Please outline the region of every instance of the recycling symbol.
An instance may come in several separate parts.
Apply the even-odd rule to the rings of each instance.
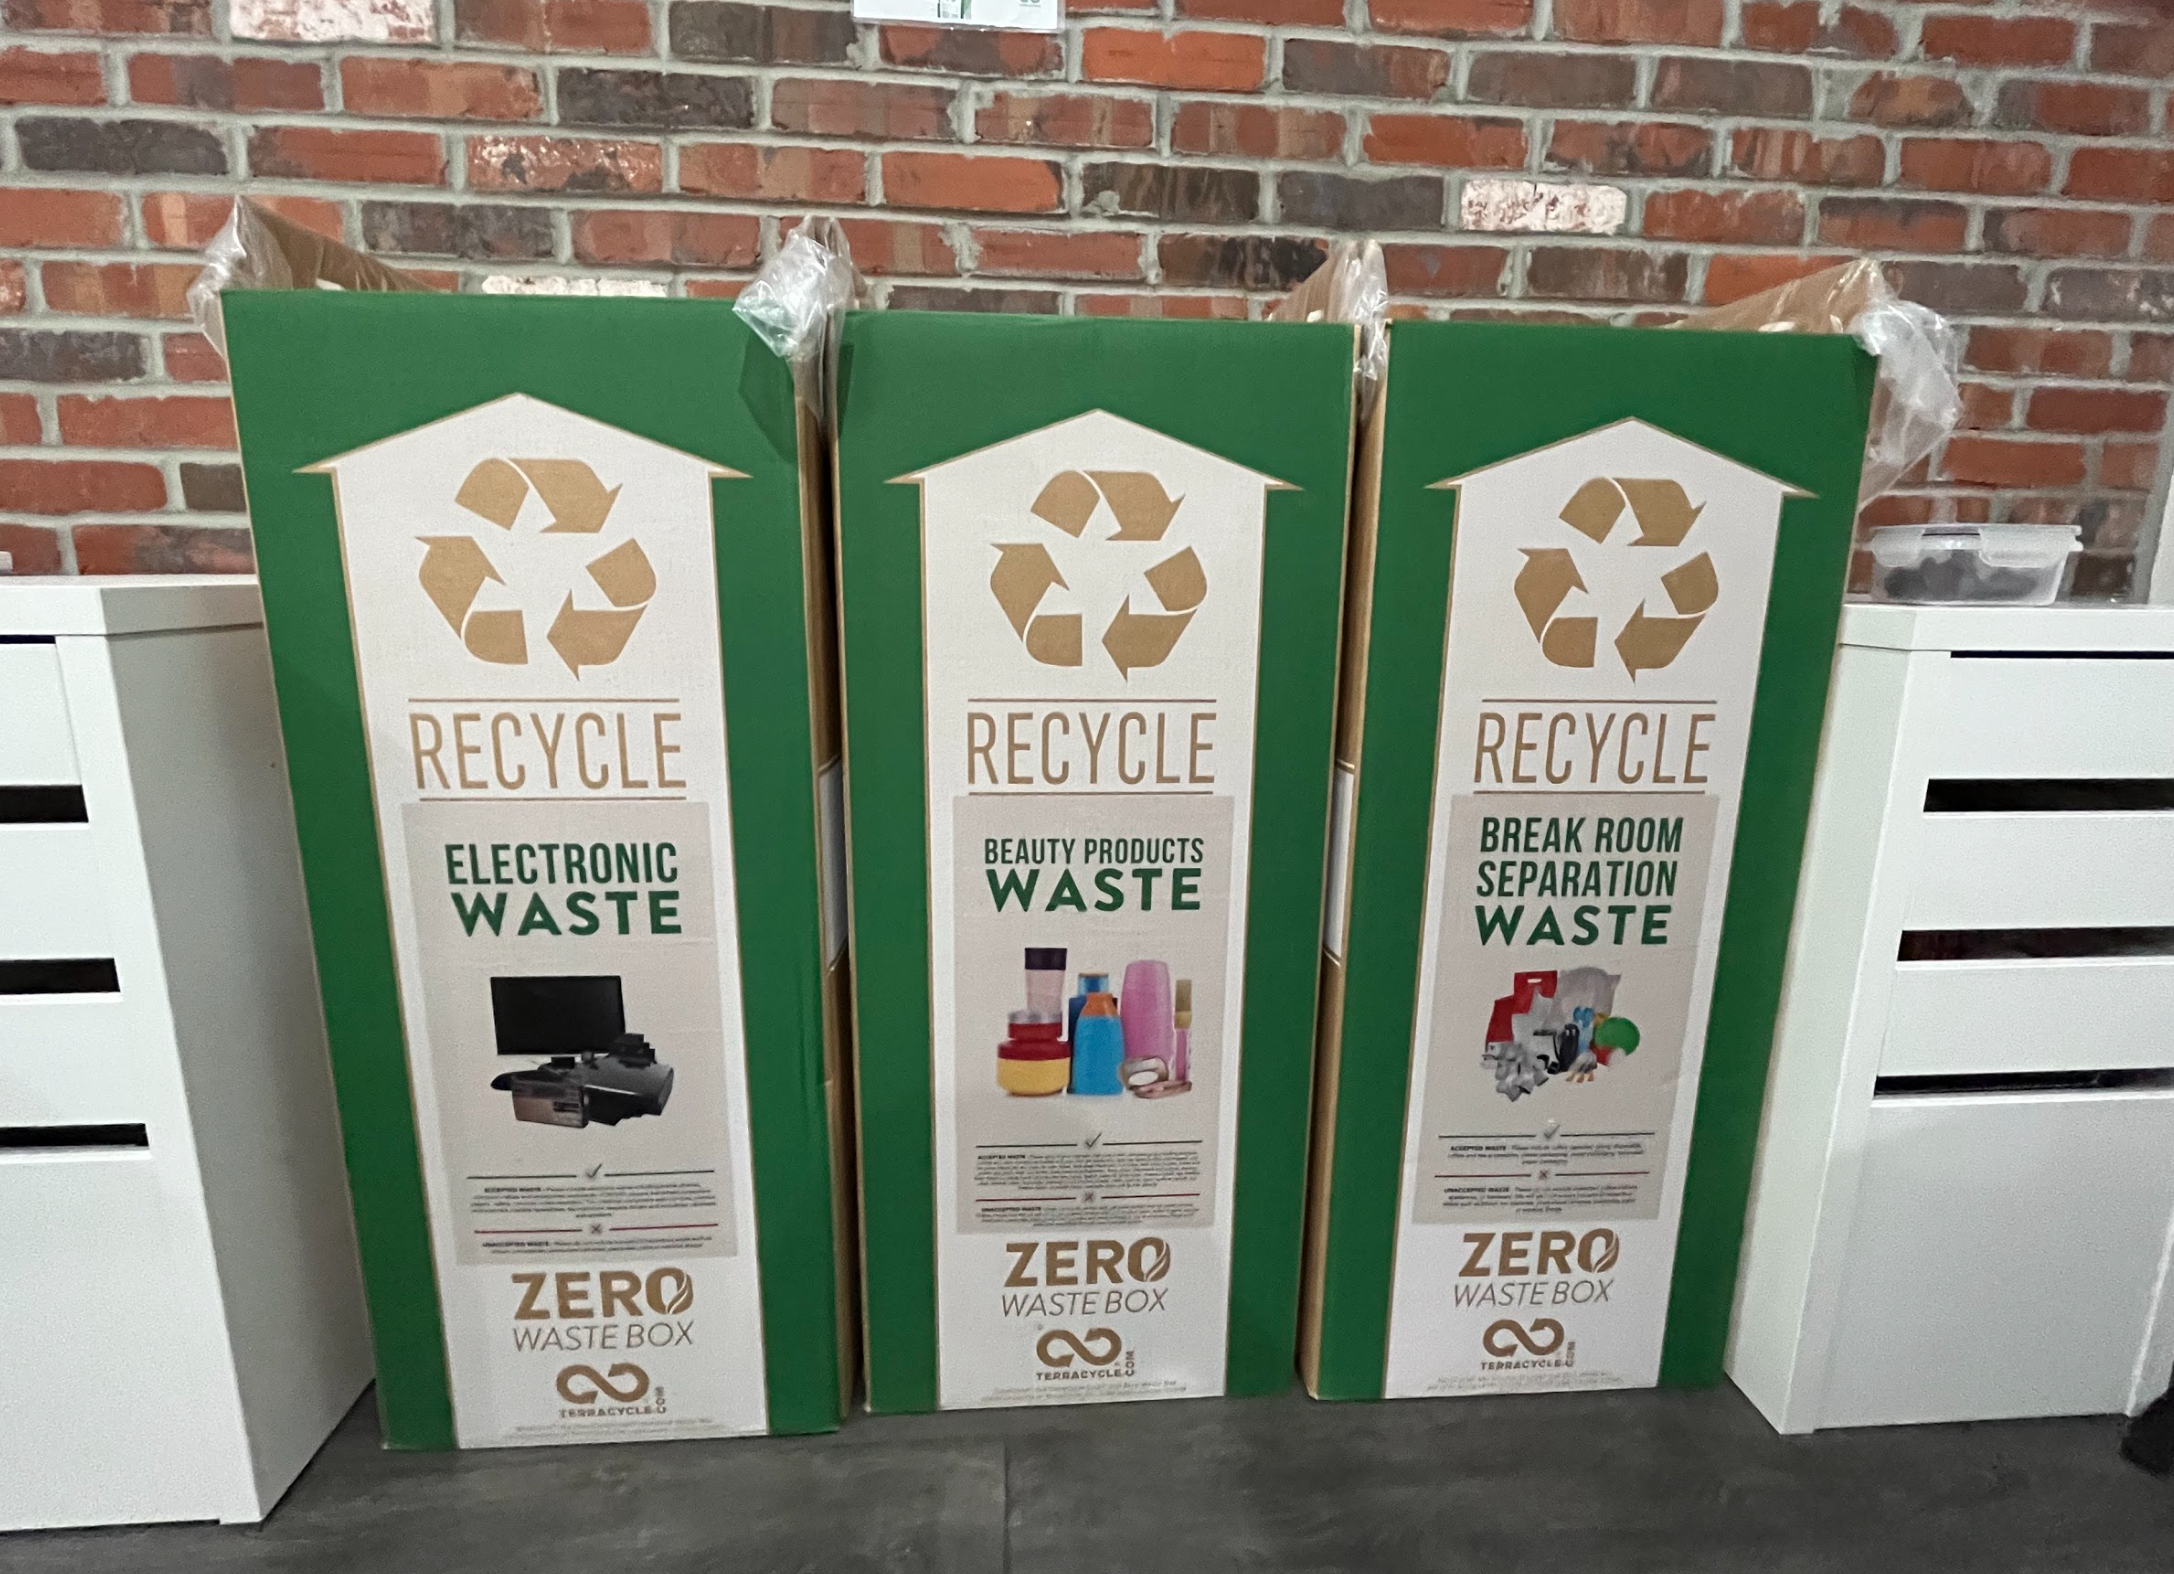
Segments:
[[[551,515],[541,534],[600,535],[622,488],[606,488],[589,465],[577,459],[486,459],[475,465],[457,491],[454,503],[516,539],[514,527],[532,490]],[[620,657],[658,586],[653,567],[639,543],[630,537],[587,562],[583,574],[608,605],[577,606],[576,586],[569,588],[544,638],[576,677],[583,667],[605,666]],[[421,587],[467,650],[478,659],[500,665],[526,665],[530,655],[523,611],[476,608],[475,602],[485,582],[506,583],[481,542],[471,535],[418,536],[426,549],[419,571]]]
[[[1171,498],[1156,475],[1138,471],[1064,471],[1045,484],[1030,509],[1035,516],[1073,540],[1106,548],[1111,543],[1161,543],[1183,498]],[[1134,669],[1156,667],[1169,657],[1208,592],[1205,571],[1193,548],[1183,547],[1143,571],[1151,603],[1143,596],[1138,608],[1129,588],[1100,634],[1101,645],[1125,677]],[[1039,663],[1065,668],[1084,665],[1085,619],[1079,611],[1045,612],[1039,608],[1051,588],[1071,589],[1043,541],[997,544],[998,560],[989,580],[992,591],[1029,655]],[[1104,505],[1116,526],[1108,535],[1088,537],[1087,528]]]
[[[1593,478],[1579,487],[1557,517],[1599,546],[1607,544],[1628,509],[1638,534],[1615,538],[1632,549],[1680,547],[1705,506],[1692,504],[1682,486],[1672,479]],[[1659,574],[1658,585],[1674,615],[1648,613],[1654,598],[1642,598],[1611,640],[1630,677],[1667,667],[1679,656],[1719,596],[1718,576],[1709,554],[1702,551]],[[1595,663],[1600,630],[1598,617],[1558,615],[1568,595],[1588,588],[1577,558],[1568,547],[1521,548],[1526,560],[1515,581],[1514,594],[1547,660],[1560,667],[1591,668]]]

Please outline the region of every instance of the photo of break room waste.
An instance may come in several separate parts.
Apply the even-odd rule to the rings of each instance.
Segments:
[[[2164,1574],[2174,1525],[2174,1002],[2174,2],[2144,0],[1252,0],[0,0],[0,1334],[21,1370],[0,1401],[0,1568],[9,1573],[679,1569],[1173,1570]]]

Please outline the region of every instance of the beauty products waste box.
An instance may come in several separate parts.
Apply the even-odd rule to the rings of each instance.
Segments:
[[[392,1445],[429,1448],[798,1431],[834,1426],[850,1376],[842,1322],[834,996],[842,936],[835,898],[826,905],[820,806],[834,755],[819,455],[786,371],[721,303],[244,291],[224,303],[247,481],[376,1345],[380,1410]]]
[[[1353,332],[1347,327],[890,313],[850,316],[843,331],[837,464],[869,1399],[881,1411],[1258,1392],[1288,1383],[1294,1342],[1352,402]]]
[[[1339,742],[1339,845],[1333,853],[1303,1368],[1312,1391],[1333,1399],[1712,1382],[1718,1377],[1856,500],[1874,363],[1847,337],[1399,322],[1362,461]]]

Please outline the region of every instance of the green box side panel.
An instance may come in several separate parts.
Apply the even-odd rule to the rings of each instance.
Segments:
[[[1430,484],[1635,416],[1806,490],[1784,505],[1690,1156],[1662,1365],[1665,1385],[1702,1385],[1718,1380],[1846,567],[1875,363],[1847,338],[1521,325],[1397,323],[1393,332],[1359,783],[1319,1381],[1325,1398],[1380,1397],[1383,1384],[1416,995],[1456,497]]]
[[[1239,1116],[1227,1386],[1235,1393],[1281,1388],[1290,1378],[1294,1346],[1321,889],[1326,843],[1334,673],[1349,460],[1351,332],[1341,327],[886,313],[848,318],[840,372],[840,553],[869,1401],[876,1411],[931,1410],[938,1403],[925,732],[918,488],[893,479],[1093,409],[1104,410],[1287,481],[1295,490],[1270,493],[1248,911],[1244,1080]]]
[[[252,519],[379,1367],[378,1396],[388,1441],[398,1447],[452,1447],[452,1410],[331,481],[301,467],[518,391],[746,473],[713,485],[729,736],[755,1183],[771,1420],[779,1431],[834,1425],[838,1402],[828,1142],[822,1113],[819,903],[795,438],[789,379],[723,304],[239,291],[224,303]]]

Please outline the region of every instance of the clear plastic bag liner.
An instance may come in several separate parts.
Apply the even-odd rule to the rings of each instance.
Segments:
[[[843,227],[833,218],[813,218],[802,223],[736,299],[734,309],[764,343],[790,366],[799,399],[813,410],[827,413],[832,329],[842,312],[864,303],[867,286],[852,261]]]
[[[205,249],[205,266],[186,293],[191,320],[224,357],[226,347],[219,305],[220,293],[232,289],[334,289],[380,291],[408,291],[428,288],[420,280],[284,218],[245,199],[237,199],[229,219]]]
[[[1384,258],[1379,243],[1371,239],[1349,239],[1334,243],[1326,260],[1269,313],[1269,320],[1287,322],[1333,321],[1354,324],[1359,330],[1356,382],[1362,416],[1369,408],[1386,367],[1389,296]]]
[[[1961,343],[1952,325],[1938,312],[1898,297],[1875,262],[1860,258],[1685,319],[1678,327],[1713,330],[1848,333],[1878,359],[1879,367],[1859,496],[1860,506],[1883,493],[1938,446],[1959,424],[1962,406],[1958,378]]]

